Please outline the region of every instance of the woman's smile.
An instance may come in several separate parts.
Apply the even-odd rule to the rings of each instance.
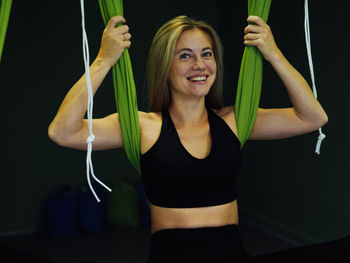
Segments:
[[[205,84],[206,81],[209,75],[205,74],[199,74],[197,75],[192,76],[186,78],[188,79],[188,80],[195,84],[197,84],[201,85]]]

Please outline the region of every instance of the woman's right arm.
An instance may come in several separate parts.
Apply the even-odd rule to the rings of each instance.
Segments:
[[[86,149],[87,146],[86,141],[89,135],[88,125],[87,121],[84,117],[86,113],[88,99],[88,95],[85,75],[83,75],[70,90],[65,97],[54,119],[50,124],[48,132],[50,138],[59,145],[76,149]],[[93,95],[96,92],[112,66],[116,63],[125,48],[129,48],[131,44],[130,40],[131,36],[126,25],[115,27],[119,23],[125,23],[125,18],[118,16],[111,18],[103,33],[101,45],[98,55],[90,67],[90,75]],[[93,150],[99,150],[122,147],[122,139],[120,126],[117,117],[117,112],[104,118],[93,120],[93,132],[95,136],[95,140],[93,143]]]

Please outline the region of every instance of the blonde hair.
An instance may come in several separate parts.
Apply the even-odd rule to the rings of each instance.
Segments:
[[[171,94],[168,80],[172,61],[174,54],[177,41],[180,36],[185,30],[198,29],[206,33],[210,38],[216,62],[217,68],[216,78],[209,92],[206,96],[206,106],[214,108],[221,108],[223,105],[222,89],[223,77],[223,50],[221,42],[215,31],[211,26],[204,22],[189,18],[186,16],[178,16],[165,23],[156,33],[150,48],[147,68],[148,78],[148,84],[150,92],[149,109],[152,112],[158,112],[166,110],[169,106]]]

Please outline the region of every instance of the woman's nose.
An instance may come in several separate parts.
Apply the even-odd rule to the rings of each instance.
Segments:
[[[195,59],[193,66],[193,70],[201,70],[205,68],[205,65],[204,60],[203,62],[201,58],[196,58],[198,59]]]

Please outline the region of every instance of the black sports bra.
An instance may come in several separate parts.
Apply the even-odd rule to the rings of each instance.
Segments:
[[[183,146],[168,111],[162,113],[162,124],[160,136],[154,145],[144,154],[140,156],[141,162],[142,178],[146,193],[147,198],[152,204],[163,207],[178,208],[187,208],[213,206],[228,203],[237,199],[236,184],[237,176],[239,172],[241,164],[241,157],[240,142],[225,121],[208,108],[208,118],[212,140],[212,145],[209,155],[203,159],[199,159],[191,155]]]

